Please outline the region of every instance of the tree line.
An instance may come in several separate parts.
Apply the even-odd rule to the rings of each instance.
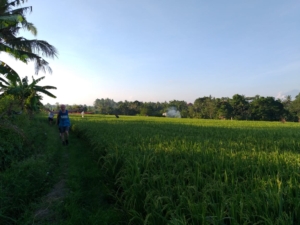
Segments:
[[[276,99],[273,97],[266,97],[257,95],[253,97],[245,97],[244,95],[234,94],[231,99],[227,97],[217,98],[210,96],[206,96],[198,98],[192,103],[187,103],[186,101],[174,100],[167,102],[152,102],[130,101],[122,101],[116,102],[112,99],[106,98],[96,99],[94,102],[93,108],[88,108],[95,113],[115,115],[113,114],[126,115],[157,116],[163,116],[170,108],[178,110],[182,118],[216,119],[254,120],[273,121],[299,121],[300,115],[300,93],[293,101],[290,95],[283,99]]]

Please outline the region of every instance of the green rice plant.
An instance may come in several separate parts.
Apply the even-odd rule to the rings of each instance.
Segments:
[[[298,123],[286,123],[243,121],[229,121],[136,117],[128,117],[122,116],[118,119],[111,116],[99,117],[94,115],[83,121],[73,117],[76,132],[83,132],[91,145],[94,153],[98,155],[102,172],[113,180],[110,185],[117,207],[128,215],[127,222],[131,224],[296,224],[300,223],[300,178],[299,174],[300,162],[299,155],[300,151],[298,137],[300,133],[300,127]]]

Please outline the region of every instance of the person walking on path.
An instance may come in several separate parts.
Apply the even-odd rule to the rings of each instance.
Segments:
[[[62,142],[63,145],[68,145],[69,143],[69,129],[71,125],[71,124],[68,113],[77,111],[79,110],[66,110],[66,107],[63,103],[60,107],[60,109],[58,112],[54,112],[54,113],[58,113],[59,120],[59,124],[60,135]],[[50,112],[50,111],[48,108],[47,110]]]
[[[54,112],[53,111],[49,111],[48,120],[50,125],[52,125],[54,116]]]

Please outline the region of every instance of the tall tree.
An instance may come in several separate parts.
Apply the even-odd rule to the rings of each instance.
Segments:
[[[223,119],[227,119],[231,118],[233,109],[231,105],[228,100],[228,98],[224,98],[220,99],[216,99],[217,105],[216,103],[217,113],[218,118]]]
[[[37,35],[37,30],[35,26],[31,23],[27,21],[26,17],[26,13],[32,11],[32,7],[22,7],[14,9],[24,3],[28,0],[0,0],[0,51],[5,52],[17,59],[25,63],[32,61],[35,63],[35,71],[36,75],[41,70],[45,72],[47,71],[51,73],[52,71],[47,61],[42,57],[52,57],[52,58],[57,56],[57,50],[51,45],[47,42],[42,40],[29,40],[23,37],[18,37],[19,32],[21,28],[25,29],[35,36]],[[8,68],[9,66],[1,61],[0,62],[1,63],[0,67],[3,67],[4,63]]]
[[[96,112],[103,114],[114,114],[117,106],[117,103],[112,99],[107,98],[105,99],[101,98],[103,99],[97,99],[94,101],[94,105]]]
[[[240,120],[244,120],[247,119],[249,112],[249,108],[250,104],[249,103],[243,95],[236,94],[232,97],[231,101],[232,109],[232,114],[233,118]]]
[[[122,101],[118,102],[117,104],[117,108],[116,110],[117,114],[126,115],[128,115],[129,111],[129,104],[130,104],[129,102],[125,100],[124,102]]]
[[[150,101],[149,103],[145,103],[141,106],[140,110],[140,114],[146,116],[153,116],[154,114],[154,110],[153,103],[152,105]]]
[[[201,98],[197,98],[194,102],[194,109],[195,117],[202,118],[206,118],[206,119],[210,118],[211,119],[215,117],[216,111],[216,99],[211,96],[205,96]]]
[[[275,100],[274,97],[258,97],[253,100],[250,104],[251,118],[255,120],[273,121],[280,120],[281,120],[284,115],[284,109],[283,105],[279,100]]]
[[[141,106],[142,106],[142,102],[140,102],[136,100],[137,101],[131,102],[130,101],[128,114],[130,115],[134,115],[139,114]]]
[[[284,111],[284,115],[283,115],[285,120],[290,121],[297,121],[298,119],[297,115],[296,114],[292,112],[292,102],[293,104],[292,97],[290,95],[286,96],[283,100],[281,100],[282,105],[283,103]]]

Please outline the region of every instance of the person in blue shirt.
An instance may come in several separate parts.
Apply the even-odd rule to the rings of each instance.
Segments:
[[[59,117],[59,128],[61,135],[61,137],[63,145],[68,145],[69,143],[68,139],[69,135],[69,129],[71,125],[70,120],[68,114],[68,109],[67,111],[65,105],[61,105],[61,110],[60,110],[58,115]]]
[[[69,143],[69,129],[71,125],[71,124],[68,113],[77,111],[79,110],[66,110],[66,106],[63,104],[59,107],[61,108],[58,112],[54,112],[59,114],[58,115],[59,123],[58,124],[60,132],[60,135],[62,142],[63,145],[68,145]],[[50,112],[49,108],[48,111]]]

